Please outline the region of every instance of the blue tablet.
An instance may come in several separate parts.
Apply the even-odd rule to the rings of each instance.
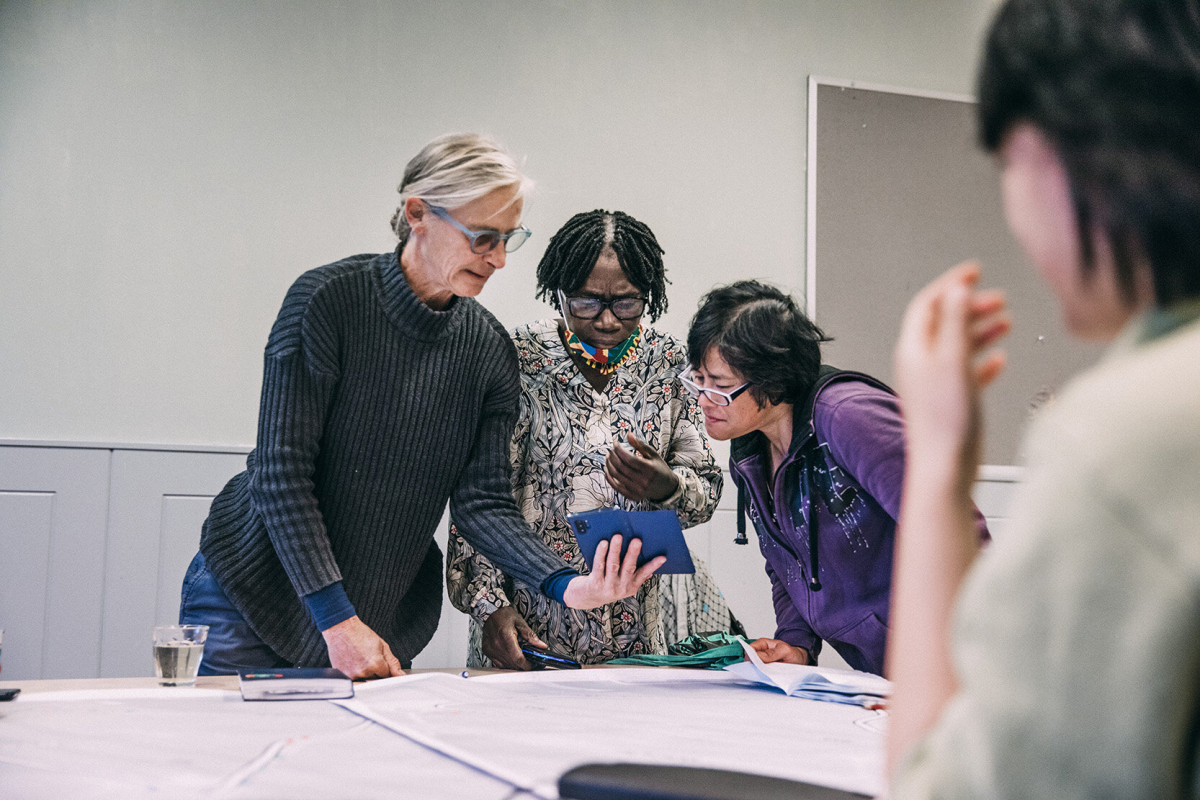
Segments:
[[[622,534],[622,558],[632,538],[642,539],[642,551],[638,562],[639,566],[660,555],[666,555],[667,561],[655,574],[691,574],[696,571],[676,512],[669,510],[645,511],[627,511],[619,509],[601,509],[567,516],[588,567],[592,568],[594,553],[599,542],[608,540],[615,534]]]

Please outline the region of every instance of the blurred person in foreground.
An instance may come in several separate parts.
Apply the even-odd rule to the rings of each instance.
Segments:
[[[1028,465],[1004,535],[979,555],[970,518],[970,492],[980,454],[982,391],[1003,368],[1003,354],[991,348],[1009,328],[1002,293],[979,290],[980,267],[962,264],[924,289],[908,308],[895,354],[896,374],[910,442],[897,550],[889,671],[895,686],[888,737],[893,798],[1171,798],[1196,796],[1197,712],[1200,693],[1200,123],[1200,5],[1194,0],[1012,0],[1001,8],[989,34],[979,78],[980,140],[998,158],[1005,216],[1012,232],[1059,301],[1066,327],[1077,337],[1112,342],[1102,361],[1076,378],[1028,432]]]

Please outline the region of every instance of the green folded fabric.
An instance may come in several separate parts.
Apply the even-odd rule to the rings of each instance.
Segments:
[[[612,665],[664,666],[719,670],[731,664],[744,660],[744,651],[740,642],[747,641],[742,637],[724,632],[716,632],[707,634],[697,634],[686,638],[668,647],[668,654],[641,655],[615,659],[605,662]]]

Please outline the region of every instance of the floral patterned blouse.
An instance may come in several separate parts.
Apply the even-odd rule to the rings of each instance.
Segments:
[[[520,411],[511,447],[515,499],[526,520],[569,566],[586,575],[588,571],[566,517],[570,514],[608,506],[636,510],[670,508],[677,512],[684,529],[705,522],[713,515],[724,481],[703,429],[703,418],[695,399],[684,390],[677,376],[686,366],[685,348],[677,338],[644,327],[641,343],[612,375],[604,392],[596,392],[568,355],[560,337],[556,318],[523,325],[511,332],[519,355],[522,389]],[[634,654],[665,653],[667,645],[691,633],[730,629],[730,612],[703,563],[696,559],[696,575],[653,576],[634,596],[593,610],[570,609],[506,575],[464,541],[452,522],[447,557],[447,586],[452,604],[472,617],[469,666],[491,666],[481,650],[481,626],[497,609],[511,605],[552,649],[590,664]],[[679,489],[662,503],[635,503],[618,494],[608,483],[602,469],[615,439],[623,442],[630,431],[657,449],[680,479]]]

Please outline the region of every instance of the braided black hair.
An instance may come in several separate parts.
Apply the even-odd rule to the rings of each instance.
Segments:
[[[599,209],[574,215],[553,235],[537,268],[537,297],[557,306],[556,291],[561,290],[569,295],[585,283],[605,247],[612,248],[626,277],[647,299],[646,312],[653,322],[667,309],[665,265],[662,257],[664,252],[650,228],[642,222],[623,212]]]

